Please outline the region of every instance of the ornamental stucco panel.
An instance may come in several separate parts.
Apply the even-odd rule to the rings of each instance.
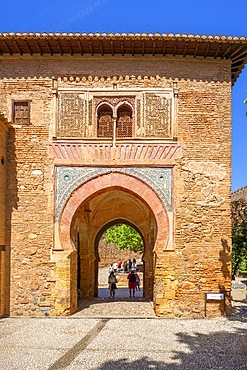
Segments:
[[[87,167],[68,167],[62,166],[60,167],[56,167],[56,220],[59,220],[62,210],[73,191],[91,179],[104,174],[115,172],[123,173],[127,175],[135,177],[146,183],[150,187],[152,188],[159,197],[169,213],[172,209],[172,170],[163,168],[110,168],[103,167],[99,168]]]
[[[78,137],[86,135],[86,122],[85,101],[85,97],[83,93],[60,93],[58,96],[58,116],[57,135],[60,137]]]

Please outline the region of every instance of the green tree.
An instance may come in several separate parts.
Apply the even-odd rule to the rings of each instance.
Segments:
[[[143,241],[139,233],[133,228],[125,224],[117,224],[119,225],[115,225],[107,230],[105,240],[106,244],[112,243],[116,244],[119,250],[128,249],[131,251],[138,253],[142,253],[144,252],[144,248]]]
[[[247,201],[243,199],[241,199],[232,202],[232,265],[233,275],[236,275],[237,270],[246,270],[247,262]]]

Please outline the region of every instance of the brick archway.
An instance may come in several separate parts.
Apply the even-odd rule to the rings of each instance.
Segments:
[[[59,223],[59,237],[62,249],[69,253],[75,250],[70,239],[70,229],[74,214],[78,208],[82,203],[91,199],[96,195],[114,189],[120,189],[135,196],[148,206],[155,218],[157,226],[157,234],[154,249],[157,251],[161,251],[167,248],[167,246],[172,244],[171,238],[172,234],[171,219],[163,203],[153,190],[147,184],[136,178],[122,173],[113,172],[96,177],[83,184],[74,191],[64,208]]]

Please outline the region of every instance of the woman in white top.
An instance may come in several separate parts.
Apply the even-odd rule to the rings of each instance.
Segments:
[[[116,276],[115,276],[113,271],[111,271],[109,276],[108,278],[108,282],[109,286],[110,294],[109,298],[114,298],[115,296],[115,291],[117,288],[116,283],[117,285],[117,280]]]

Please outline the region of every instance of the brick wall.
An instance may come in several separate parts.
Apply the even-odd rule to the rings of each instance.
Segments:
[[[5,263],[6,243],[6,190],[7,178],[6,180],[7,172],[7,137],[8,127],[6,122],[0,114],[0,317],[4,315],[5,311],[5,289],[6,277],[5,279],[6,271]]]

